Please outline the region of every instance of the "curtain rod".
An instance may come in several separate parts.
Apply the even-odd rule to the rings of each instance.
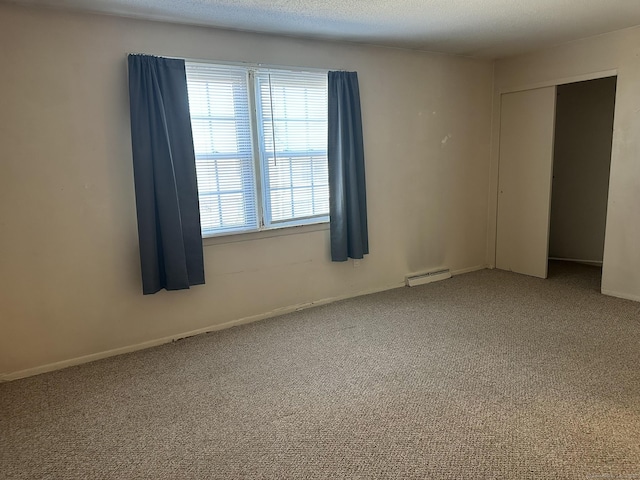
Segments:
[[[159,55],[143,53],[135,53],[131,52],[127,55],[148,55],[161,57],[171,59],[183,60],[187,62],[211,64],[237,66],[271,69],[288,70],[297,70],[312,71],[326,73],[330,71],[346,71],[343,69],[322,68],[290,65],[282,65],[262,63],[235,61],[223,61],[208,59],[203,59],[184,57],[179,57],[164,55]]]

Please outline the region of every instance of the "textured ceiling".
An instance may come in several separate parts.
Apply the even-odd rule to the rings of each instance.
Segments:
[[[524,52],[551,45],[608,32],[640,24],[640,0],[634,0],[33,0],[8,0],[12,3],[33,4],[80,9],[88,11],[242,30],[358,42],[472,56],[495,58]]]

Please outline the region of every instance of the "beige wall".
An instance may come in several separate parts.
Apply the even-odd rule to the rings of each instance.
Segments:
[[[553,184],[550,222],[549,257],[600,262],[603,256],[613,125],[616,84],[616,76],[600,79],[561,85],[557,89],[554,156],[553,165]]]
[[[455,270],[485,265],[490,154],[491,95],[493,66],[490,62],[400,50],[300,40],[134,20],[0,5],[0,230],[0,374],[31,373],[45,365],[144,343],[312,302],[401,285],[405,273],[445,265]],[[207,284],[190,290],[146,296],[141,295],[127,97],[126,54],[130,52],[226,61],[241,61],[359,71],[361,86],[367,170],[371,254],[355,269],[353,263],[330,263],[327,229],[205,246]]]
[[[494,112],[498,112],[500,92],[536,86],[565,83],[584,79],[610,75],[612,70],[617,71],[618,77],[605,242],[602,292],[640,301],[640,185],[640,63],[637,58],[640,53],[640,28],[633,28],[570,43],[530,54],[497,61],[495,66],[494,103]],[[491,264],[495,262],[495,240],[498,154],[497,145],[499,119],[494,115],[493,129],[492,168],[488,233],[488,259]]]

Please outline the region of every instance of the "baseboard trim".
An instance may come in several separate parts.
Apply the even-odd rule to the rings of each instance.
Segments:
[[[262,320],[269,318],[347,299],[394,289],[404,287],[404,281],[387,286],[369,289],[352,294],[326,298],[311,302],[276,309],[266,313],[250,316],[220,324],[205,327],[128,346],[121,347],[87,355],[8,373],[0,374],[0,382],[6,382],[50,372],[107,358],[153,347],[202,334],[225,329]]]
[[[600,289],[602,294],[614,297],[633,301],[640,302],[640,296],[623,293],[604,289]]]
[[[596,260],[575,259],[569,258],[553,257],[549,257],[549,260],[562,261],[577,263],[585,264],[595,266],[602,266],[604,262]]]
[[[404,281],[393,284],[365,290],[350,294],[326,298],[311,302],[279,308],[266,313],[250,316],[220,324],[205,327],[136,344],[69,359],[9,373],[0,374],[0,382],[6,382],[50,372],[99,360],[123,354],[130,353],[206,333],[217,331],[290,313],[351,298],[377,293],[406,286]],[[486,264],[452,271],[454,276],[487,268]]]
[[[465,268],[453,271],[451,271],[452,276],[454,276],[473,272],[490,268],[490,266],[486,264],[482,264],[484,265],[479,265],[472,267]]]

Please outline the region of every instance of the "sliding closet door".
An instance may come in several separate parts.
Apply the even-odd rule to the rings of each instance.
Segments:
[[[543,278],[547,277],[549,227],[555,115],[556,87],[548,87],[532,90],[503,94],[501,100],[498,217],[497,223],[496,268]]]

